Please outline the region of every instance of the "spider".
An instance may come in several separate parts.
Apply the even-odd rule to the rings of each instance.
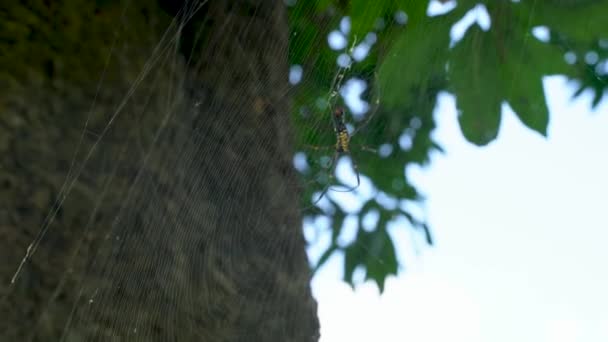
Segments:
[[[375,113],[377,109],[378,99],[376,102],[376,109],[368,117],[366,121],[357,128],[350,135],[347,129],[345,121],[345,112],[342,107],[338,107],[334,110],[332,118],[334,132],[336,136],[336,143],[332,146],[308,146],[311,148],[316,150],[329,149],[334,149],[334,154],[328,166],[329,170],[329,179],[320,195],[312,204],[313,206],[320,201],[330,189],[336,166],[336,162],[339,157],[345,155],[350,156],[356,177],[356,185],[345,190],[333,190],[340,192],[352,192],[360,186],[360,176],[357,165],[350,151],[350,139],[368,123]],[[359,146],[364,150],[371,152],[376,152],[376,150],[363,146]]]

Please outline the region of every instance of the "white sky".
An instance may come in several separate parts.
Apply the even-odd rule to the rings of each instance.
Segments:
[[[334,256],[312,281],[313,292],[319,303],[322,342],[347,341],[414,341],[421,342],[450,341],[525,342],[608,341],[608,220],[606,216],[608,187],[608,104],[605,100],[594,112],[590,111],[591,95],[570,102],[571,89],[560,76],[545,79],[551,116],[548,139],[523,126],[512,112],[506,110],[497,141],[482,149],[466,142],[458,126],[453,98],[442,94],[436,114],[438,126],[434,136],[447,151],[446,155],[436,154],[429,168],[407,170],[413,181],[427,197],[426,212],[437,244],[431,249],[418,243],[421,253],[413,253],[409,227],[394,228],[400,256],[405,266],[400,275],[387,281],[385,293],[380,297],[374,284],[368,283],[359,286],[355,292],[340,280],[342,259]]]

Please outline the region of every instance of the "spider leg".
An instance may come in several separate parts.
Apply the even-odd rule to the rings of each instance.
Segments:
[[[353,190],[359,187],[360,185],[360,175],[358,169],[358,167],[353,157],[352,158],[352,154],[349,153],[349,155],[351,158],[352,165],[356,175],[357,183],[356,187]]]
[[[349,155],[356,177],[357,183],[354,187],[343,186],[347,189],[344,190],[332,189],[332,191],[337,192],[351,192],[357,189],[360,185],[360,174],[358,170],[358,167],[351,153],[349,152],[344,152],[344,153]]]
[[[367,126],[367,125],[371,120],[377,112],[379,107],[380,101],[380,92],[378,89],[376,98],[373,102],[373,108],[372,110],[366,118],[361,125],[354,130],[350,135],[351,137],[353,136]],[[374,77],[376,84],[378,81],[378,76],[376,72]]]
[[[329,172],[327,184],[325,186],[320,195],[312,204],[313,206],[319,202],[326,194],[329,190],[332,184],[332,181],[334,177],[333,174],[335,171],[336,163],[335,163],[340,153],[336,152],[332,158],[330,162]]]
[[[335,149],[335,146],[325,146],[307,145],[303,145],[307,148],[312,149],[316,151],[320,150],[324,150]]]
[[[358,148],[367,152],[376,153],[378,153],[377,149],[372,148],[364,145],[353,144],[352,146],[357,146]]]

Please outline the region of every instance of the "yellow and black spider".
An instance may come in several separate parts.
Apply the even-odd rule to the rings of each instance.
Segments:
[[[358,188],[360,184],[360,176],[357,165],[350,151],[350,139],[366,125],[376,112],[377,108],[377,102],[376,104],[376,109],[368,116],[367,120],[350,134],[349,133],[345,121],[345,113],[343,108],[339,107],[334,110],[332,118],[333,126],[336,137],[336,143],[332,146],[308,146],[311,148],[316,150],[327,149],[334,149],[334,154],[328,166],[329,172],[328,181],[320,195],[312,204],[314,205],[319,202],[328,191],[332,185],[337,160],[340,156],[347,155],[351,158],[352,165],[356,176],[356,185],[352,187],[346,187],[346,190],[333,190],[340,192],[351,192]],[[361,145],[361,149],[372,152],[377,152],[375,150]]]

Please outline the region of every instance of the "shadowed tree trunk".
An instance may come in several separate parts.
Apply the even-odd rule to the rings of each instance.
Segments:
[[[288,26],[283,1],[211,1],[199,8],[186,3],[133,1],[127,4],[110,1],[68,1],[1,4],[0,83],[7,86],[0,96],[0,290],[0,340],[81,341],[103,340],[180,341],[314,341],[318,339],[318,320],[309,285],[310,275],[301,228],[296,174],[292,168],[287,75]],[[12,285],[10,280],[41,228],[46,233]]]

